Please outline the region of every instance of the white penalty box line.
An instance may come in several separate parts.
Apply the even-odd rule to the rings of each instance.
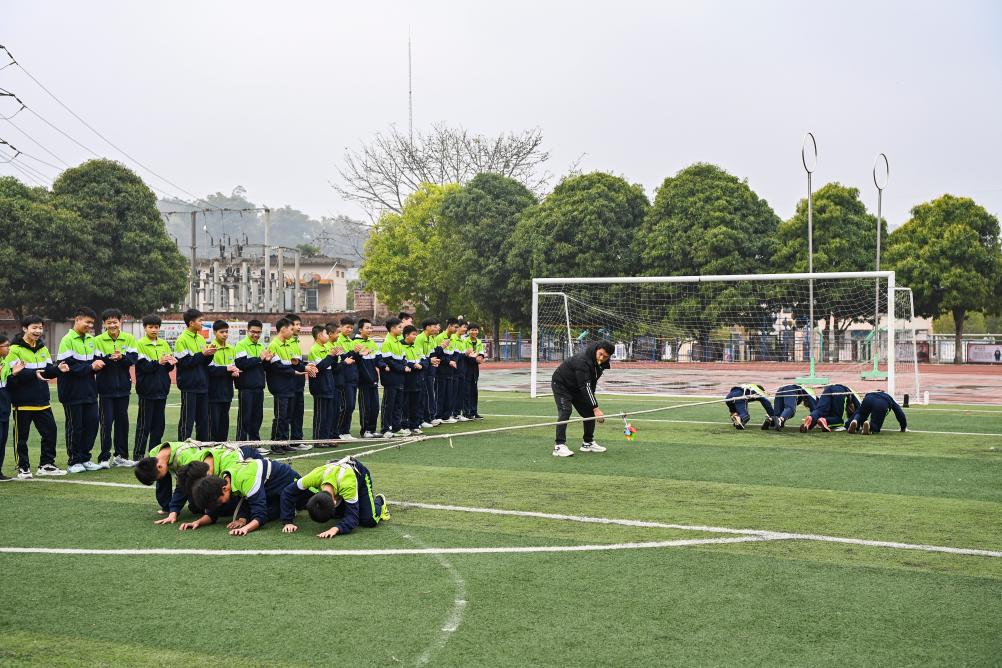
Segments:
[[[388,503],[399,507],[454,512],[479,513],[500,516],[528,517],[541,519],[645,528],[670,529],[735,535],[731,538],[685,539],[665,541],[620,543],[600,545],[547,546],[471,548],[444,548],[361,550],[194,550],[159,548],[132,550],[94,550],[70,548],[36,548],[0,547],[0,553],[102,554],[117,555],[191,554],[195,555],[240,554],[284,554],[349,556],[354,555],[367,556],[418,554],[475,554],[590,551],[636,549],[786,540],[793,540],[855,545],[881,548],[997,558],[1002,558],[1002,551],[909,543],[780,531],[667,523],[652,521],[597,517],[563,514],[402,501],[389,499]],[[26,482],[61,483],[149,490],[143,485],[111,482],[36,478]]]

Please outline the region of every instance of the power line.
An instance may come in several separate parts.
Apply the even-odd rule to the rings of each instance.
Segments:
[[[23,66],[4,45],[0,45],[0,51],[5,52],[12,62],[7,65],[15,64],[38,86],[77,120],[106,143],[144,170],[160,180],[197,201],[202,202],[215,209],[220,208],[193,194],[156,172],[122,149],[102,134],[71,109]],[[32,109],[28,108],[32,113],[78,145],[96,156],[98,154],[65,133]]]
[[[14,128],[37,146],[68,168],[70,165],[35,139],[19,126],[9,119],[4,119]]]

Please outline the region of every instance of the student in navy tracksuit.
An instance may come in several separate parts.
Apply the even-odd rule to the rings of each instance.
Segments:
[[[907,430],[907,419],[904,411],[891,395],[883,391],[867,392],[859,407],[854,413],[847,429],[848,433],[855,433],[857,429],[861,427],[861,433],[865,435],[872,433],[879,433],[888,412],[893,411],[902,433]]]
[[[318,440],[335,440],[338,436],[335,432],[335,424],[338,417],[337,401],[334,383],[334,374],[336,358],[330,354],[326,326],[314,325],[311,332],[315,342],[309,353],[309,360],[317,369],[316,375],[309,378],[309,390],[313,398],[313,431],[312,438]]]
[[[275,335],[270,342],[268,350],[273,355],[266,368],[268,389],[274,400],[274,407],[271,440],[284,441],[289,440],[290,408],[295,392],[296,366],[293,361],[298,344],[292,343],[292,324],[287,318],[281,318],[275,324]],[[283,453],[289,451],[289,446],[274,443],[271,447],[271,453]]]
[[[185,530],[215,523],[222,514],[239,503],[238,519],[228,525],[231,535],[243,535],[264,525],[269,521],[280,517],[282,492],[301,477],[292,467],[282,462],[264,459],[241,462],[222,472],[221,476],[205,476],[193,484],[191,490],[191,501],[199,508],[203,508],[206,514],[194,522],[183,524],[178,528]]]
[[[162,322],[158,315],[148,315],[143,317],[142,322],[145,334],[136,343],[138,357],[135,365],[138,412],[132,461],[137,461],[145,457],[147,451],[159,445],[162,441],[165,429],[166,402],[171,388],[171,372],[175,367],[177,360],[173,355],[167,342],[159,337],[159,332]]]
[[[352,353],[358,365],[359,378],[358,383],[359,409],[361,425],[361,433],[363,437],[374,438],[378,436],[376,432],[379,415],[379,397],[378,386],[379,382],[377,368],[378,346],[371,338],[372,326],[371,321],[363,318],[358,320],[357,334],[354,341],[363,347],[363,352]]]
[[[762,428],[766,429],[770,426],[774,426],[778,430],[782,430],[786,422],[795,415],[797,405],[803,404],[810,412],[816,408],[817,401],[811,389],[805,386],[797,384],[783,385],[777,390],[774,400],[774,417],[769,425],[764,424]]]
[[[105,362],[96,379],[99,402],[100,433],[101,449],[98,462],[111,461],[113,466],[131,467],[135,464],[129,457],[128,439],[130,426],[129,407],[132,384],[131,370],[138,360],[136,341],[132,335],[121,331],[122,312],[117,309],[106,309],[101,315],[103,333],[95,338],[95,355]]]
[[[765,410],[767,415],[763,428],[764,429],[771,425],[774,414],[773,406],[767,397],[765,391],[760,385],[752,384],[744,384],[739,386],[732,387],[727,395],[725,404],[730,412],[731,421],[737,429],[744,429],[750,419],[750,415],[748,411],[748,401],[758,401]]]
[[[334,397],[334,405],[336,409],[330,427],[332,438],[340,440],[340,430],[344,409],[342,402],[344,379],[343,349],[336,343],[340,332],[337,323],[326,323],[325,330],[328,341],[327,345],[329,354],[334,358],[331,372]]]
[[[825,387],[814,410],[804,420],[800,428],[801,433],[807,432],[816,425],[826,432],[831,432],[832,428],[843,425],[846,417],[850,416],[855,413],[861,403],[859,398],[853,390],[844,384],[832,384]]]
[[[404,352],[400,337],[403,327],[401,320],[397,318],[389,318],[385,323],[387,334],[381,348],[378,363],[380,381],[383,388],[383,401],[381,410],[382,420],[382,432],[385,437],[391,437],[405,428],[402,423],[403,413],[403,391],[406,363],[404,357]]]
[[[455,397],[454,386],[455,373],[457,366],[457,356],[454,351],[452,336],[459,329],[459,320],[455,318],[448,318],[446,322],[446,329],[437,335],[435,339],[436,346],[434,354],[442,360],[438,367],[436,375],[437,419],[443,422],[454,423],[458,420],[452,417],[453,402]]]
[[[183,315],[186,328],[181,333],[175,343],[175,357],[177,361],[176,383],[181,395],[181,408],[178,425],[178,440],[186,440],[194,433],[198,441],[210,441],[208,414],[208,368],[214,359],[216,348],[211,344],[207,345],[202,333],[202,313],[196,309],[188,309]]]
[[[335,345],[341,350],[340,356],[339,417],[337,430],[342,440],[352,440],[351,428],[356,405],[358,381],[358,365],[356,357],[353,351],[355,344],[352,339],[355,324],[355,320],[349,317],[345,317],[340,320],[340,331],[335,341]]]
[[[435,354],[436,347],[435,338],[440,330],[440,323],[436,318],[425,319],[421,324],[422,330],[414,342],[423,357],[427,359],[428,363],[422,374],[422,382],[419,388],[419,425],[422,429],[434,426],[433,422],[437,419],[438,405],[436,390],[436,379],[438,367],[442,359]]]
[[[6,387],[6,382],[10,371],[4,362],[9,352],[10,342],[6,336],[0,334],[0,482],[4,482],[12,479],[2,472],[9,429],[9,421],[11,410],[11,402]]]
[[[294,378],[294,393],[291,400],[289,417],[290,425],[290,436],[292,440],[303,440],[304,436],[303,430],[305,409],[305,392],[307,376],[303,374],[297,374]],[[284,317],[292,323],[292,340],[299,351],[299,359],[306,358],[302,353],[299,337],[301,331],[302,321],[298,314],[290,313]]]
[[[217,320],[212,324],[215,337],[213,344],[216,350],[208,368],[208,397],[209,439],[216,441],[227,441],[229,433],[229,416],[234,393],[234,381],[241,373],[235,363],[235,347],[228,343],[229,329],[228,323],[222,320]]]
[[[65,443],[67,451],[69,473],[80,473],[111,467],[108,461],[97,463],[91,461],[91,455],[100,427],[96,373],[104,369],[105,362],[95,356],[96,346],[92,333],[97,314],[88,307],[80,307],[75,311],[73,327],[62,339],[57,357],[59,369],[63,372],[57,377],[57,396],[64,409],[65,421]]]
[[[263,323],[259,320],[253,319],[248,322],[247,336],[237,343],[234,363],[241,374],[235,378],[235,386],[238,392],[237,440],[261,440],[260,430],[263,419],[264,390],[266,383],[265,365],[273,356],[259,341],[263,331]]]

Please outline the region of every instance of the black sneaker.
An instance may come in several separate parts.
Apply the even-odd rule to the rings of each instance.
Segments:
[[[785,418],[781,417],[777,418],[776,426],[776,430],[778,431],[783,429],[785,424]]]
[[[481,415],[478,413],[477,413],[472,416],[472,419],[477,420],[484,420],[485,418]]]
[[[767,417],[764,421],[760,428],[763,430],[767,430],[771,428],[773,424],[773,422],[772,418]]]
[[[289,447],[290,446],[280,445],[275,444],[270,447],[270,454],[286,454],[291,451]]]
[[[14,479],[8,476],[7,476],[1,472],[0,473],[0,482],[5,482]]]

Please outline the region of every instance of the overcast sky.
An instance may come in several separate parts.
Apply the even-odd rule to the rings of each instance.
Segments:
[[[342,201],[330,188],[345,149],[394,124],[407,128],[407,29],[413,42],[415,129],[441,121],[489,134],[539,126],[551,155],[549,170],[559,177],[582,155],[578,169],[617,173],[653,192],[663,179],[694,161],[711,161],[743,179],[785,219],[807,188],[799,153],[805,130],[816,133],[820,156],[814,187],[833,180],[861,188],[865,204],[877,209],[871,169],[876,153],[886,152],[892,169],[883,207],[891,226],[905,221],[911,206],[948,192],[972,197],[998,216],[1002,211],[1002,2],[523,2],[165,2],[104,2],[5,0],[0,15],[0,40],[35,77],[119,147],[187,191],[200,195],[244,185],[254,202],[299,208],[316,217],[340,213],[362,216],[356,205]],[[31,108],[92,150],[128,162],[55,104],[15,66],[0,71],[0,86],[17,94]],[[75,164],[91,156],[26,111],[13,121],[67,163]],[[0,136],[31,155],[52,159],[1,119]],[[184,195],[139,169],[150,186]],[[0,97],[0,117],[17,108]]]

